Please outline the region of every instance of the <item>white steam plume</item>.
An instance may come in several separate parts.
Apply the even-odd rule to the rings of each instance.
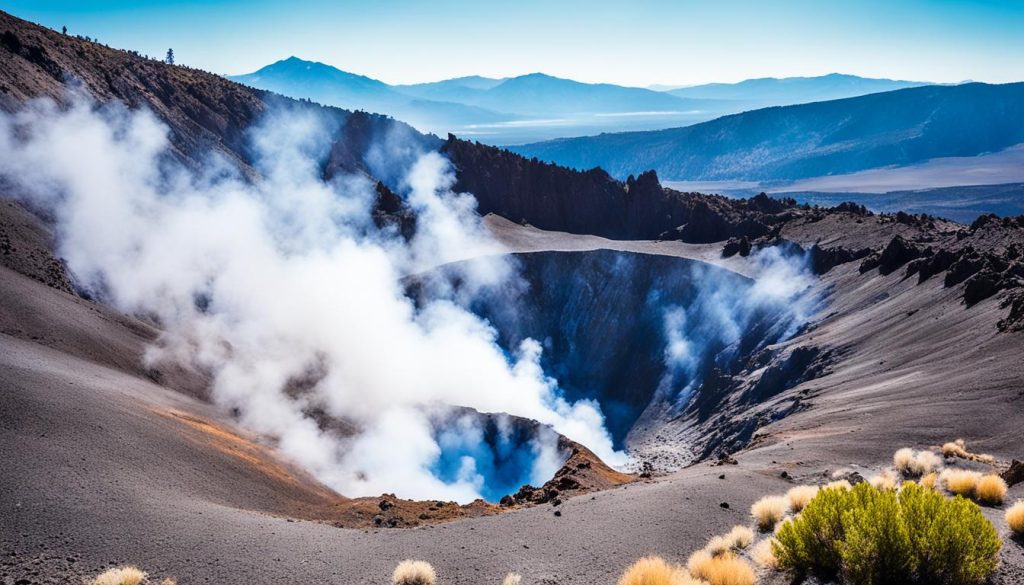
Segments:
[[[453,178],[447,161],[435,152],[419,155],[402,177],[419,223],[410,243],[372,223],[373,185],[361,176],[321,181],[319,165],[332,127],[310,110],[270,115],[251,135],[262,180],[253,185],[242,180],[225,164],[211,159],[204,173],[190,173],[168,161],[168,130],[150,114],[79,102],[64,111],[47,102],[34,102],[17,114],[0,116],[0,175],[21,194],[54,211],[60,251],[79,283],[97,292],[125,311],[155,315],[166,331],[149,359],[187,359],[214,372],[214,400],[239,412],[243,424],[278,438],[279,448],[344,495],[357,496],[394,492],[403,497],[468,501],[481,496],[483,477],[470,456],[454,481],[431,472],[442,454],[430,416],[448,404],[533,418],[582,443],[612,464],[623,464],[626,456],[614,450],[597,404],[587,401],[567,403],[539,365],[540,344],[527,339],[512,357],[498,347],[496,330],[449,299],[415,305],[406,295],[402,278],[446,262],[500,251],[482,228],[471,195],[451,193]],[[493,286],[515,276],[511,265],[500,260],[472,263],[472,273],[460,275],[474,286]],[[532,481],[544,481],[555,471],[554,436],[548,432],[534,447]],[[307,413],[312,406],[356,424],[361,431],[349,438],[323,431]],[[291,380],[313,379],[311,391],[287,393]]]
[[[681,406],[690,398],[695,387],[700,384],[699,368],[710,357],[723,362],[734,356],[743,337],[749,335],[758,318],[767,320],[757,325],[765,328],[762,341],[779,342],[790,338],[809,320],[819,300],[814,291],[815,277],[809,268],[807,255],[787,254],[780,246],[759,249],[750,259],[756,271],[750,285],[738,286],[735,278],[723,278],[724,272],[696,264],[692,269],[694,280],[700,283],[698,295],[687,307],[671,306],[666,308],[663,315],[663,330],[666,341],[664,360],[669,371],[662,383],[663,388],[683,380],[683,386],[675,398]]]

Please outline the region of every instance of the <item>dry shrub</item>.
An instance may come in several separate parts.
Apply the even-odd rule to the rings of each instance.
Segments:
[[[852,489],[852,485],[847,479],[841,479],[830,482],[824,486],[824,489],[840,489],[848,491],[848,490]]]
[[[704,551],[699,551],[690,557],[687,566],[692,576],[705,581],[712,585],[752,585],[755,581],[755,573],[749,563],[731,554],[712,556]],[[704,552],[703,556],[698,554]]]
[[[618,581],[618,585],[698,585],[701,583],[692,577],[685,568],[668,562],[658,556],[648,556],[637,561],[627,569]]]
[[[897,470],[905,475],[911,475],[915,462],[915,451],[910,448],[901,448],[895,452],[893,459],[893,463]]]
[[[792,512],[797,513],[801,511],[813,498],[817,493],[819,488],[815,486],[802,485],[791,488],[786,495],[789,503],[789,507]]]
[[[777,541],[772,536],[757,543],[751,551],[751,557],[754,562],[764,569],[775,570],[779,568],[778,562],[773,547],[773,543]]]
[[[91,585],[138,585],[147,580],[147,573],[133,566],[126,566],[107,570],[96,577],[92,580]]]
[[[927,489],[932,490],[936,489],[937,485],[938,477],[938,473],[932,472],[922,477],[919,481],[919,485]]]
[[[942,454],[946,457],[950,457],[969,458],[969,454],[966,450],[964,439],[958,439],[954,441],[945,443],[942,447]]]
[[[963,470],[953,470],[947,469],[940,475],[940,479],[945,487],[950,493],[966,497],[973,497],[976,488],[978,483],[981,478],[981,474],[973,471]]]
[[[1024,536],[1024,500],[1022,500],[1017,502],[1006,511],[1005,515],[1005,519],[1011,531],[1020,536]]]
[[[783,518],[789,508],[789,502],[787,498],[783,496],[766,496],[755,502],[751,507],[751,514],[756,519],[759,529],[766,532],[772,530],[777,522]]]
[[[897,450],[893,458],[894,465],[899,473],[906,477],[918,477],[932,472],[942,465],[942,461],[940,457],[934,453],[926,450],[920,451],[915,451],[908,448]]]
[[[957,441],[945,443],[942,447],[943,456],[948,457],[956,457],[975,461],[987,464],[992,464],[996,461],[993,456],[986,454],[981,454],[973,453],[967,450],[966,445],[963,439],[957,439]]]
[[[522,579],[521,575],[513,572],[506,575],[501,585],[520,585]]]
[[[394,585],[434,585],[436,581],[436,574],[432,566],[427,562],[415,560],[402,560],[393,572],[392,579]]]
[[[732,528],[725,536],[727,540],[731,542],[732,548],[740,550],[748,547],[754,539],[754,533],[749,527],[738,525]]]
[[[940,456],[930,451],[919,451],[916,455],[915,460],[915,464],[918,472],[917,475],[925,475],[934,472],[942,466],[942,460]]]
[[[868,483],[873,487],[880,490],[895,490],[897,487],[897,479],[890,472],[883,472],[868,479]]]
[[[997,475],[992,474],[988,474],[979,479],[974,491],[976,496],[979,501],[987,504],[996,505],[1002,504],[1007,492],[1008,487],[1005,481]]]
[[[703,549],[713,556],[721,555],[732,551],[736,551],[744,549],[749,546],[753,539],[753,531],[745,526],[737,525],[727,533],[723,535],[713,537]]]

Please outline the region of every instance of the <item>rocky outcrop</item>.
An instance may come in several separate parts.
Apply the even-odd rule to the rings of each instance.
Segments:
[[[1012,487],[1017,484],[1024,482],[1024,462],[1014,459],[1009,466],[1001,475],[1001,476],[1008,486]]]
[[[810,260],[812,270],[817,274],[821,275],[826,273],[836,266],[858,260],[866,257],[872,252],[870,248],[863,248],[855,250],[840,246],[831,248],[823,248],[816,243],[810,248]]]
[[[719,242],[732,237],[753,239],[766,236],[781,219],[774,217],[797,205],[791,200],[776,200],[764,195],[748,200],[732,200],[719,196],[680,192],[662,187],[652,170],[619,182],[600,169],[578,171],[531,159],[498,148],[449,137],[442,149],[455,166],[457,179],[455,190],[474,193],[481,214],[494,213],[517,222],[548,230],[592,234],[615,239],[674,239],[696,243]]]
[[[517,492],[504,497],[499,501],[502,507],[530,506],[549,503],[555,507],[559,506],[565,498],[597,490],[606,489],[636,481],[639,477],[617,471],[611,468],[586,447],[562,437],[559,445],[560,449],[571,454],[553,478],[538,488],[528,484],[521,486]]]
[[[907,241],[897,234],[881,252],[865,258],[860,267],[860,272],[864,273],[877,267],[880,274],[885,275],[889,274],[905,264],[923,255],[923,251]]]

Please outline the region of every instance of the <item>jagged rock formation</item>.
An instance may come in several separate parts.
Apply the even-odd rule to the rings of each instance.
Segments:
[[[543,229],[592,234],[618,239],[678,239],[689,242],[714,242],[730,237],[758,238],[769,233],[772,228],[763,219],[795,206],[795,202],[773,200],[765,196],[737,202],[718,196],[679,192],[661,187],[655,172],[646,172],[622,182],[613,179],[601,169],[580,172],[520,156],[507,151],[449,136],[442,149],[456,167],[458,180],[454,189],[474,193],[482,214],[493,213]]]

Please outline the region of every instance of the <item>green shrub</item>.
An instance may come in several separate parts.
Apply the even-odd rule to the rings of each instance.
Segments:
[[[843,582],[858,585],[874,585],[916,583],[966,585],[981,583],[996,567],[1001,543],[994,527],[985,519],[977,505],[960,497],[947,499],[939,493],[908,482],[898,491],[876,489],[865,482],[848,491],[834,488],[821,490],[799,516],[781,525],[773,545],[779,567],[800,576],[814,574],[828,578],[842,575]]]
[[[839,571],[841,560],[839,546],[843,540],[842,513],[848,507],[852,492],[840,487],[826,487],[820,491],[807,505],[796,519],[784,522],[779,529],[773,547],[779,566],[797,573],[809,573],[813,572],[825,575],[834,575]]]

